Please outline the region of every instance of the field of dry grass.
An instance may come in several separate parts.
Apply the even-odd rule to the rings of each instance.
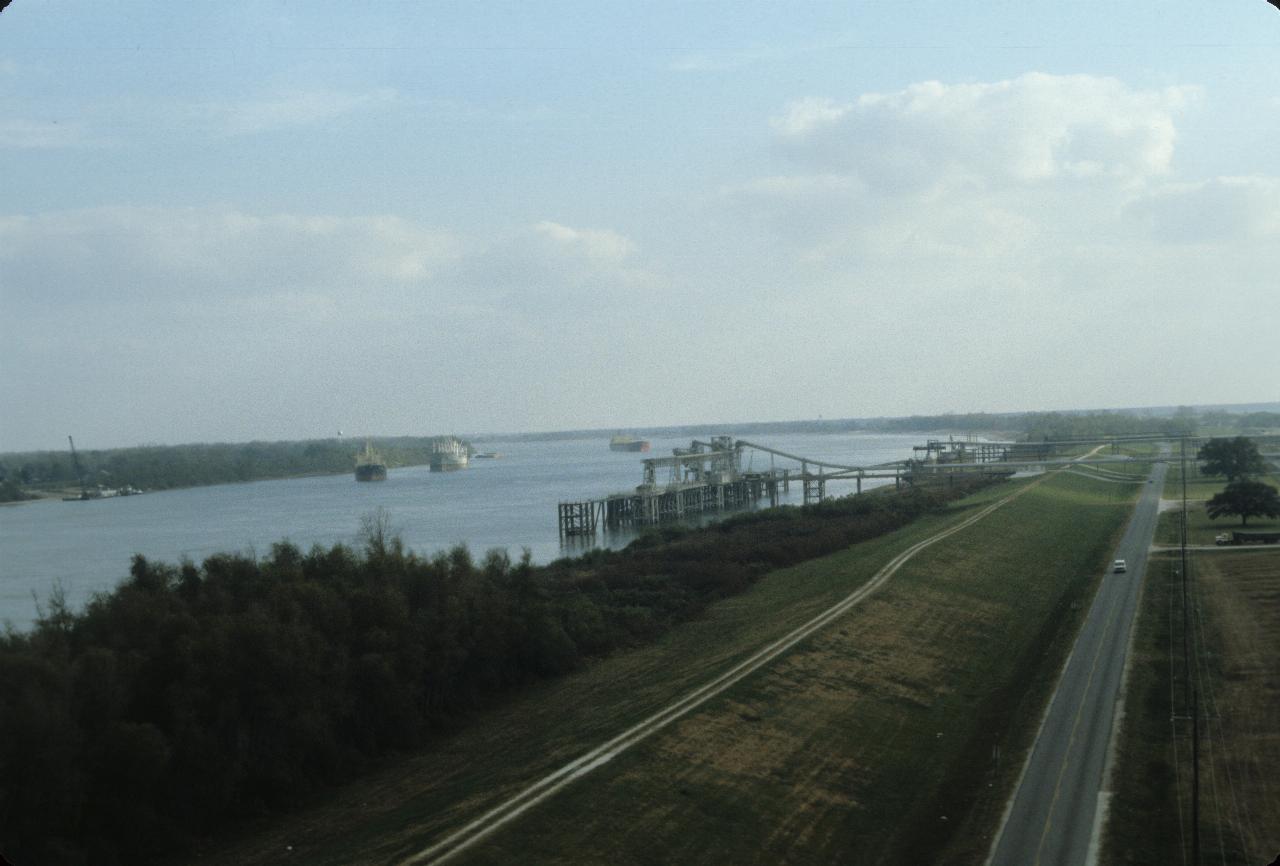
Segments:
[[[1280,785],[1274,780],[1280,764],[1280,729],[1275,720],[1280,701],[1277,661],[1280,657],[1280,551],[1262,550],[1192,554],[1193,604],[1189,610],[1194,664],[1191,669],[1200,717],[1200,837],[1201,863],[1249,865],[1269,863],[1280,851]],[[1191,725],[1182,650],[1181,585],[1176,558],[1154,560],[1143,602],[1113,788],[1112,819],[1103,864],[1143,864],[1155,862],[1188,862],[1191,840]]]

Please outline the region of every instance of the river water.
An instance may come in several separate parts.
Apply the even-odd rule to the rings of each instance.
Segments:
[[[198,563],[213,553],[237,551],[268,554],[272,544],[285,538],[302,548],[357,540],[362,517],[383,509],[409,548],[426,555],[462,542],[478,555],[493,547],[507,548],[514,558],[527,546],[538,564],[581,551],[560,547],[555,504],[560,501],[579,501],[633,489],[641,480],[641,457],[670,455],[672,447],[689,445],[689,439],[653,439],[649,455],[609,451],[606,439],[590,438],[547,441],[477,440],[477,449],[501,452],[500,460],[473,459],[468,470],[433,474],[424,466],[391,469],[384,483],[357,483],[350,474],[220,485],[85,502],[38,501],[0,508],[0,620],[24,630],[36,617],[34,594],[44,600],[57,582],[77,610],[93,593],[110,589],[127,575],[132,554],[174,563],[186,557]],[[752,440],[786,452],[849,465],[867,465],[908,458],[920,435],[800,434],[754,436]],[[769,455],[747,451],[743,468],[768,469]],[[614,548],[626,544],[634,535],[601,536],[596,543]],[[829,495],[852,492],[853,482],[828,484]],[[799,502],[801,485],[795,484],[787,501]]]

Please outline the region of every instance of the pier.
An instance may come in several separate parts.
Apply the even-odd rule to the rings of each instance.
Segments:
[[[1083,459],[1071,449],[1098,444],[1109,445],[1114,454],[1123,443],[1166,441],[1170,437],[1153,434],[1035,442],[933,439],[913,448],[914,458],[867,466],[847,465],[791,453],[731,436],[716,436],[707,441],[693,440],[688,448],[675,448],[671,456],[642,459],[642,482],[631,492],[617,493],[600,498],[558,503],[558,526],[561,540],[594,536],[599,531],[633,530],[682,520],[704,514],[754,507],[764,500],[776,507],[794,483],[801,485],[803,505],[817,504],[827,498],[827,485],[833,481],[853,482],[856,493],[862,493],[864,480],[893,480],[895,487],[952,484],[957,477],[980,475],[1009,476],[1020,470],[1044,470],[1063,465],[1091,465],[1131,462],[1133,458],[1116,455]],[[769,469],[755,471],[742,469],[742,455],[748,451],[769,455]]]
[[[561,540],[595,535],[600,530],[612,531],[645,528],[705,514],[749,508],[766,499],[770,506],[777,506],[794,483],[802,485],[804,505],[825,500],[827,483],[834,480],[853,480],[859,493],[864,479],[891,479],[900,487],[909,471],[907,462],[868,467],[854,467],[812,459],[727,436],[716,436],[707,441],[693,440],[688,448],[676,448],[671,456],[642,459],[642,482],[633,492],[617,493],[602,498],[558,503],[558,524]],[[748,449],[770,455],[771,466],[767,471],[742,470],[742,454]],[[779,468],[773,465],[775,457],[797,464]]]

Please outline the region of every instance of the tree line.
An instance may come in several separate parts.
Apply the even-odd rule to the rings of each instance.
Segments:
[[[539,567],[495,549],[477,561],[463,546],[426,558],[408,551],[380,518],[367,521],[361,545],[303,549],[280,542],[263,558],[221,553],[199,563],[164,564],[135,556],[127,580],[72,612],[56,593],[45,602],[33,631],[0,636],[0,841],[17,864],[140,864],[193,852],[205,840],[241,821],[291,808],[319,789],[351,779],[381,755],[423,747],[531,681],[561,675],[591,659],[644,643],[774,570],[891,531],[969,491],[973,486],[861,495],[810,506],[747,513],[703,529],[665,529],[643,537],[621,552],[597,551]]]
[[[353,470],[355,454],[364,446],[364,439],[326,439],[322,440],[148,446],[77,452],[87,484],[113,487],[128,485],[150,490],[239,482],[312,474],[336,474]],[[0,487],[11,482],[16,489],[56,489],[80,485],[69,450],[30,452],[0,455]],[[370,440],[391,466],[427,464],[435,437],[385,437]]]
[[[1036,441],[1128,435],[1150,433],[1176,436],[1193,434],[1204,428],[1227,430],[1251,431],[1280,429],[1280,412],[1233,413],[1220,410],[1199,411],[1182,406],[1171,415],[1159,416],[1122,411],[1100,412],[1055,412],[1003,414],[967,413],[868,420],[864,429],[888,432],[908,432],[934,430],[981,433],[993,431],[1005,431],[1028,441]]]

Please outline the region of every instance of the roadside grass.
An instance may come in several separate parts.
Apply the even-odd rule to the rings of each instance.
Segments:
[[[1202,475],[1189,457],[1188,461],[1187,484],[1186,494],[1189,500],[1202,500],[1207,499],[1222,489],[1225,483],[1223,478]],[[1162,498],[1169,499],[1181,499],[1183,494],[1181,465],[1176,452],[1170,457],[1169,469],[1166,475]]]
[[[1124,717],[1116,737],[1115,762],[1111,777],[1112,790],[1101,860],[1102,864],[1125,864],[1180,863],[1189,835],[1180,820],[1178,791],[1189,783],[1177,774],[1184,768],[1176,759],[1176,750],[1189,748],[1185,720],[1174,719],[1175,713],[1186,715],[1186,705],[1181,662],[1181,600],[1177,558],[1153,555],[1149,560],[1128,664]]]
[[[1280,739],[1275,724],[1275,708],[1280,705],[1280,683],[1275,676],[1275,660],[1280,657],[1280,556],[1272,549],[1193,554],[1192,569],[1195,604],[1191,612],[1195,665],[1194,678],[1201,718],[1201,854],[1211,862],[1244,866],[1268,862],[1280,848],[1280,798],[1275,796],[1274,771],[1280,764]],[[1190,731],[1182,659],[1182,606],[1176,559],[1154,557],[1140,615],[1113,780],[1114,791],[1102,858],[1103,864],[1142,864],[1190,859]]]
[[[1228,517],[1212,520],[1208,515],[1203,501],[1188,502],[1188,544],[1196,545],[1213,544],[1217,534],[1239,529],[1265,531],[1280,531],[1280,519],[1251,518],[1247,526],[1241,527],[1239,517]],[[1176,509],[1163,512],[1159,518],[1155,540],[1157,544],[1174,545],[1179,544],[1181,509]]]
[[[1060,473],[976,525],[920,553],[880,592],[784,657],[560,793],[457,859],[468,863],[855,863],[982,862],[1087,604],[1129,514],[1136,489]],[[867,578],[886,557],[861,547],[807,565],[809,581],[843,587],[830,600]],[[915,526],[896,540],[895,551],[933,531]],[[781,614],[777,596],[763,609],[760,598],[744,598],[740,606]],[[701,656],[717,650],[714,643],[695,648]],[[700,655],[680,664],[701,664]]]

